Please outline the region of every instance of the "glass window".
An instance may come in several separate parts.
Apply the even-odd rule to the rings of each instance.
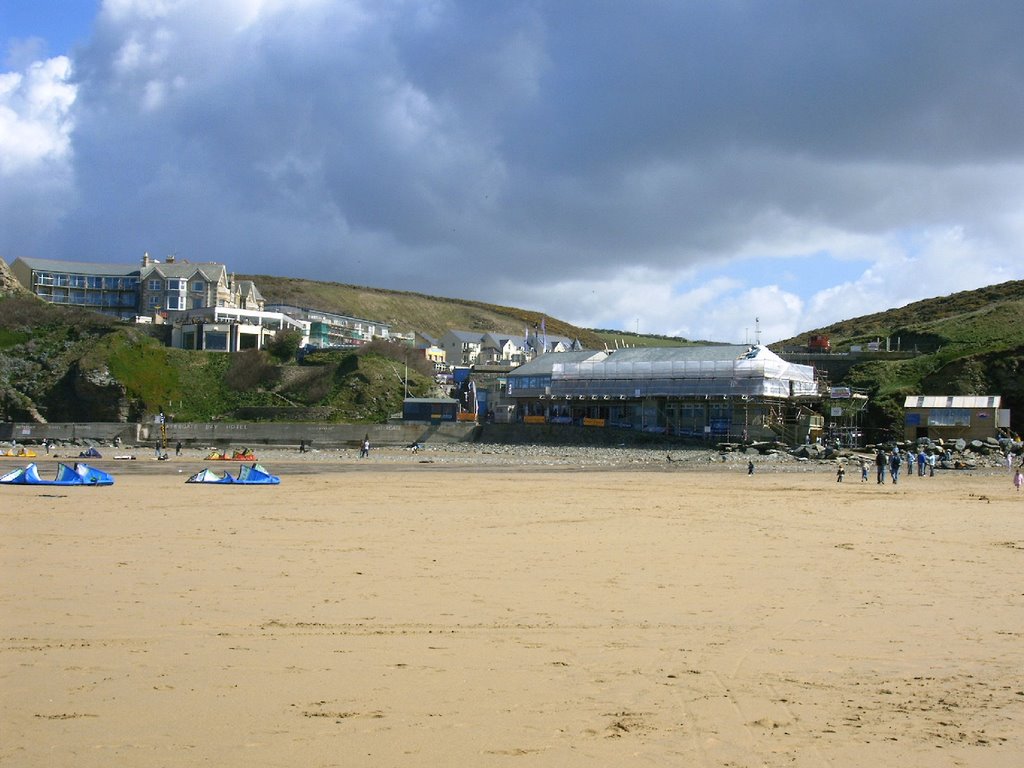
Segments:
[[[102,288],[103,283],[103,279],[98,276],[88,276],[86,279],[86,286],[91,289],[98,289]]]
[[[946,409],[934,409],[929,412],[928,417],[928,426],[934,426],[961,427],[969,427],[971,423],[971,413],[969,409],[944,408]]]
[[[149,290],[161,290],[162,286],[162,281],[159,279],[150,279],[147,284]]]
[[[148,298],[148,305],[150,309],[154,309],[160,307],[160,296],[156,295],[153,295]]]
[[[223,332],[206,332],[204,335],[204,345],[207,350],[226,351],[228,347],[227,344],[227,334]]]
[[[175,278],[171,278],[167,280],[167,291],[180,291],[185,290],[185,282],[183,279]]]
[[[167,299],[166,308],[169,310],[180,310],[185,308],[185,301],[183,297],[175,296],[169,296]]]
[[[192,283],[192,290],[195,292],[201,292],[205,291],[205,287],[206,285],[204,281],[197,280]]]

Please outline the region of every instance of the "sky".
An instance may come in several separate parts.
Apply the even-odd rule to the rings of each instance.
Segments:
[[[894,2],[890,0],[644,0],[630,4],[607,0],[106,0],[0,0],[0,258],[24,256],[125,264],[150,256],[222,262],[233,272],[325,280],[517,306],[583,326],[732,342],[775,341],[837,321],[967,289],[1024,278],[1024,5],[1017,0]]]

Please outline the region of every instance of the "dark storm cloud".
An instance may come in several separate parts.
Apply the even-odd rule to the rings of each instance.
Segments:
[[[687,267],[720,265],[764,251],[780,258],[873,243],[883,251],[894,234],[960,227],[985,239],[992,254],[1020,235],[1016,204],[1024,139],[1024,7],[1018,3],[742,2],[289,3],[241,1],[223,4],[110,4],[95,26],[91,44],[78,53],[73,166],[78,195],[53,238],[64,257],[126,259],[144,251],[223,260],[236,269],[332,279],[503,301],[552,300],[532,288],[541,274],[548,285],[581,276],[613,286],[627,267],[640,268],[656,282],[676,281]],[[486,295],[487,285],[500,285],[505,295]]]

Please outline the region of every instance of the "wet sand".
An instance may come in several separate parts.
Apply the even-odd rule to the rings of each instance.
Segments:
[[[734,765],[739,766],[1018,766],[1024,749],[1024,502],[1005,473],[950,473],[878,487],[849,473],[841,485],[828,466],[794,466],[747,476],[741,468],[595,467],[447,464],[434,455],[378,454],[369,461],[269,454],[268,468],[283,476],[279,487],[239,488],[184,485],[186,475],[206,464],[194,456],[160,463],[101,463],[119,478],[112,488],[0,488],[0,624],[0,764],[14,766],[440,766]]]

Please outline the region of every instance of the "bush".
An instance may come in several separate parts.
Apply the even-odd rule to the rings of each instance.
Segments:
[[[281,330],[276,333],[275,338],[266,345],[267,352],[274,358],[282,363],[286,363],[293,360],[300,345],[302,339],[302,335],[299,331],[293,330]]]
[[[272,387],[278,377],[278,371],[275,365],[270,361],[269,356],[264,350],[247,350],[232,354],[228,368],[225,374],[225,383],[232,389],[238,391],[250,391],[260,387]]]

